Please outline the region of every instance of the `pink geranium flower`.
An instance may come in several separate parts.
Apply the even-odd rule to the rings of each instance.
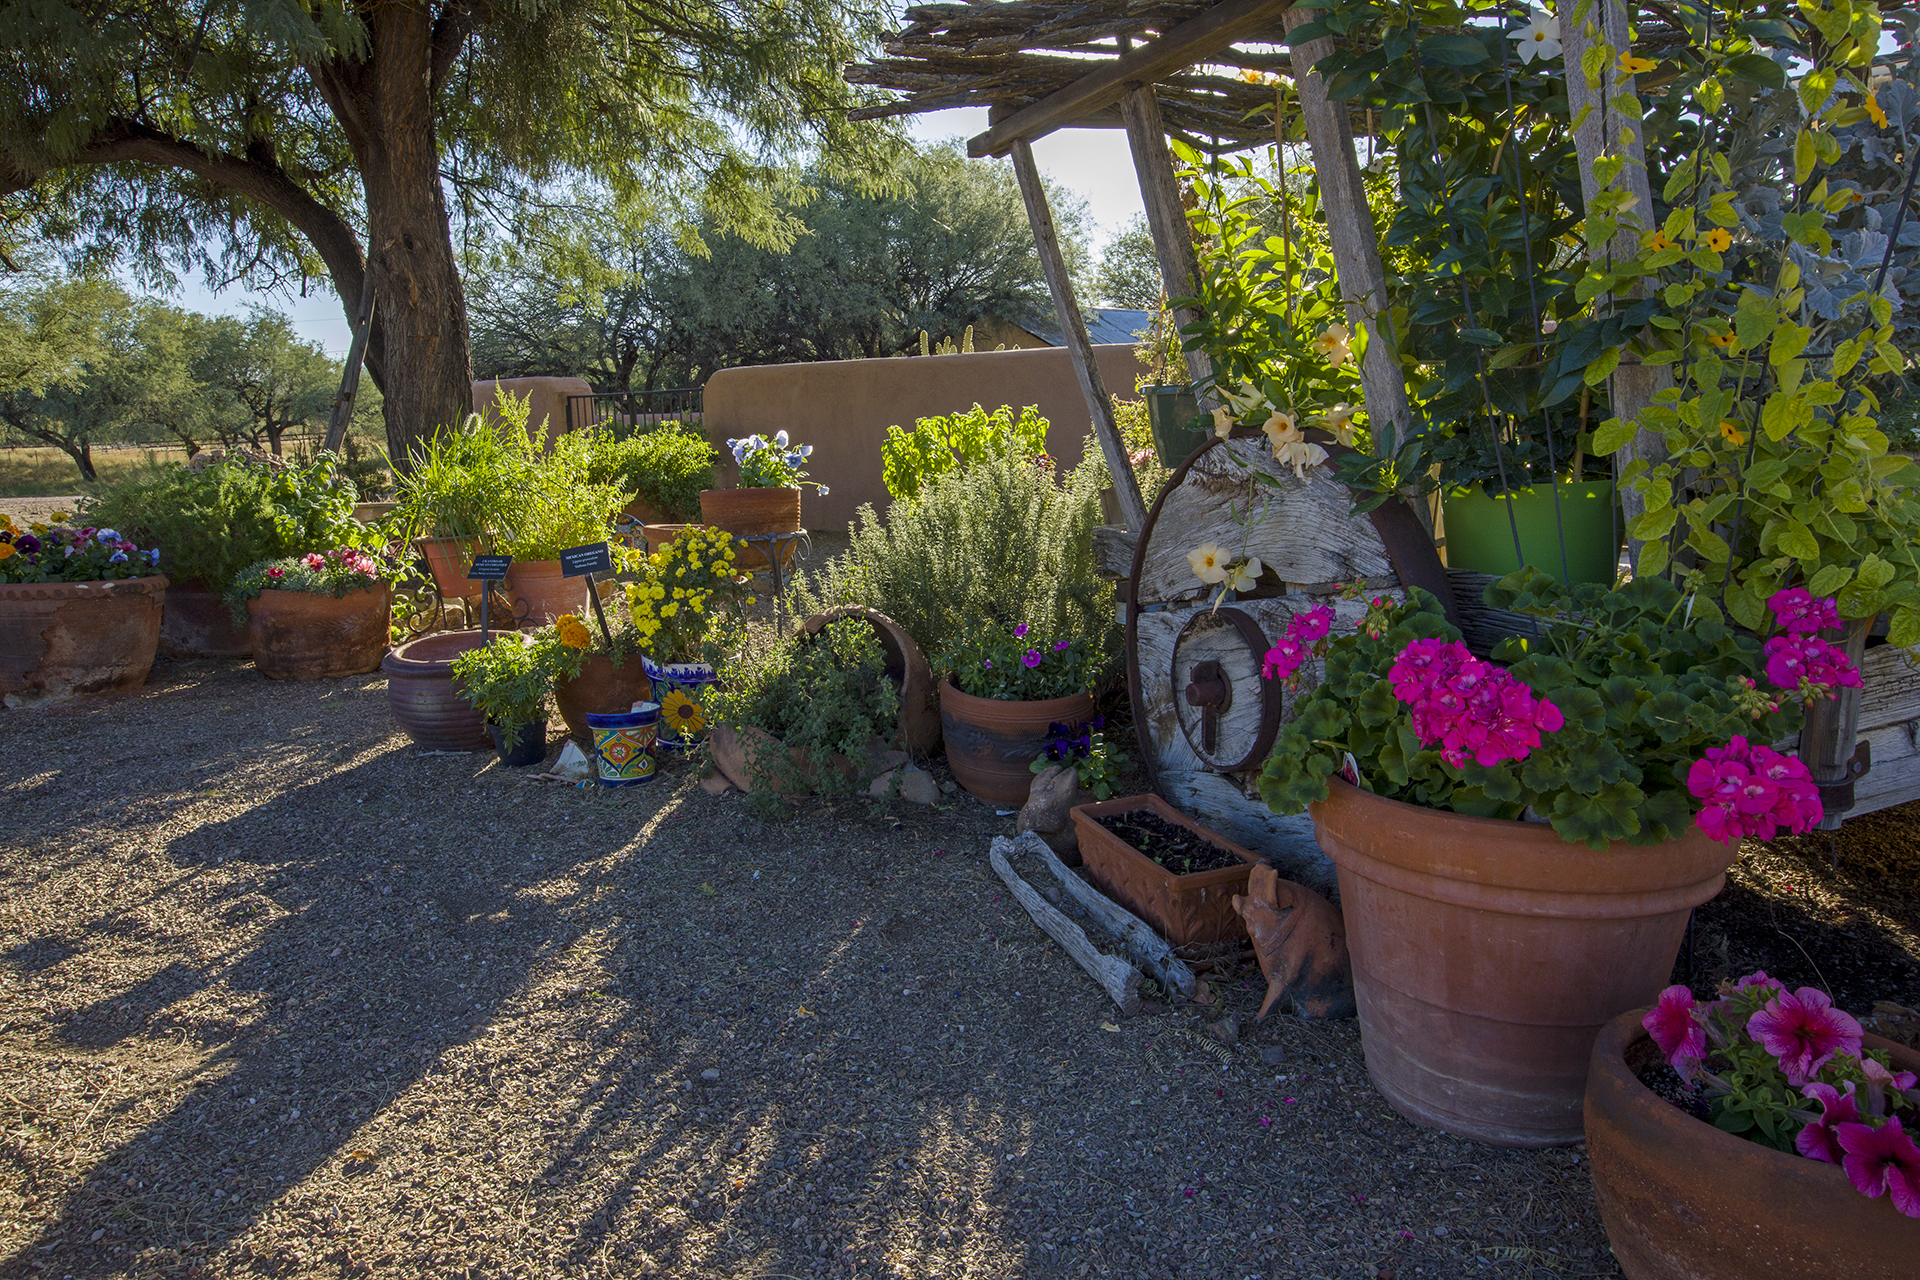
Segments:
[[[1334,612],[1331,607],[1322,605],[1302,615],[1298,615],[1290,622],[1289,632],[1310,645],[1326,637],[1330,633],[1334,619]]]
[[[1838,1053],[1860,1054],[1862,1028],[1851,1015],[1833,1007],[1829,995],[1816,989],[1802,986],[1796,993],[1776,995],[1748,1021],[1747,1031],[1778,1059],[1790,1085],[1801,1087]]]
[[[1310,647],[1292,635],[1286,635],[1279,640],[1265,653],[1262,671],[1263,677],[1269,679],[1284,679],[1294,674],[1310,655]]]
[[[1888,1193],[1897,1210],[1905,1216],[1920,1218],[1920,1150],[1903,1130],[1901,1119],[1894,1117],[1876,1130],[1863,1123],[1848,1123],[1838,1126],[1837,1139],[1845,1154],[1841,1164],[1855,1188],[1872,1199]]]
[[[1850,1081],[1845,1093],[1828,1084],[1813,1082],[1804,1086],[1803,1093],[1821,1104],[1822,1116],[1804,1126],[1795,1139],[1796,1148],[1802,1156],[1839,1165],[1845,1156],[1836,1132],[1839,1125],[1858,1122],[1860,1115]]]
[[[1687,779],[1690,795],[1706,803],[1695,823],[1715,841],[1730,843],[1747,836],[1770,840],[1782,826],[1797,833],[1813,829],[1823,815],[1818,790],[1803,762],[1735,734],[1724,748],[1711,748],[1691,766]]]
[[[1861,674],[1844,652],[1815,635],[1804,632],[1770,637],[1763,647],[1767,679],[1776,687],[1794,691],[1803,701],[1835,696],[1835,689],[1861,687]]]
[[[1690,1079],[1696,1065],[1707,1053],[1706,1029],[1694,1018],[1696,1002],[1688,987],[1675,984],[1663,990],[1656,1005],[1643,1019],[1643,1025],[1675,1071],[1684,1079]]]
[[[1792,588],[1777,592],[1768,600],[1768,607],[1783,630],[1792,633],[1807,634],[1841,626],[1836,602],[1833,598],[1815,599],[1806,588]]]

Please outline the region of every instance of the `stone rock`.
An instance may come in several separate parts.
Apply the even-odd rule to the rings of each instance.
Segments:
[[[591,781],[597,775],[594,761],[588,759],[577,743],[569,740],[564,747],[558,759],[549,772],[573,781]]]
[[[699,784],[702,790],[715,795],[723,794],[734,789],[732,784],[725,776],[717,771],[707,777],[702,779]]]
[[[1079,785],[1076,770],[1070,765],[1055,764],[1035,775],[1026,805],[1022,808],[1016,822],[1016,835],[1031,831],[1040,836],[1068,866],[1080,865],[1078,836],[1071,819],[1071,808],[1093,801],[1092,795]]]
[[[1233,1046],[1239,1042],[1239,1027],[1237,1015],[1230,1011],[1220,1020],[1205,1027],[1205,1032],[1224,1045]]]
[[[885,798],[892,794],[897,780],[899,798],[909,802],[922,805],[931,805],[940,798],[940,789],[929,773],[909,763],[886,771],[875,778],[869,787],[869,795],[875,798]]]
[[[1295,1015],[1308,1020],[1347,1018],[1356,1014],[1350,959],[1341,913],[1323,897],[1304,886],[1280,878],[1272,865],[1263,863],[1251,869],[1247,895],[1234,895],[1233,905],[1246,922],[1262,972],[1268,979],[1268,992],[1257,1016],[1263,1019],[1283,996],[1289,997]]]
[[[1286,1058],[1285,1050],[1279,1045],[1263,1047],[1260,1052],[1260,1059],[1264,1065],[1277,1066],[1283,1064]]]
[[[700,1076],[701,1081],[708,1084],[717,1083],[720,1078],[720,1072],[714,1068],[709,1068],[702,1071]]]

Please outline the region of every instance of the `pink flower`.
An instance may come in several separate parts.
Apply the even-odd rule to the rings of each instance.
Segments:
[[[1830,996],[1816,989],[1802,986],[1797,992],[1777,995],[1750,1018],[1746,1031],[1777,1059],[1790,1084],[1800,1088],[1838,1053],[1860,1054],[1862,1029],[1853,1016],[1832,1007]]]
[[[1814,1082],[1804,1086],[1803,1093],[1821,1104],[1822,1116],[1803,1127],[1795,1139],[1796,1149],[1805,1157],[1839,1165],[1844,1155],[1836,1131],[1838,1125],[1859,1121],[1860,1115],[1850,1081],[1844,1093],[1829,1084]]]
[[[1766,988],[1776,992],[1784,992],[1784,985],[1777,980],[1770,978],[1764,970],[1760,970],[1739,979],[1735,985],[1734,991],[1742,991],[1757,988]]]
[[[1695,823],[1717,842],[1730,843],[1747,836],[1770,840],[1782,827],[1794,832],[1810,831],[1823,815],[1818,790],[1803,762],[1735,734],[1724,748],[1710,748],[1689,770],[1687,782],[1691,796],[1706,803]]]
[[[324,568],[325,564],[324,558],[319,553],[310,553],[302,558],[302,562],[309,570],[318,571]]]
[[[1793,588],[1777,592],[1768,600],[1768,607],[1784,631],[1805,634],[1840,626],[1836,602],[1833,598],[1815,599],[1806,588]]]
[[[1334,612],[1330,606],[1322,605],[1304,614],[1296,615],[1289,623],[1288,633],[1310,645],[1318,642],[1330,633],[1334,619]]]
[[[1913,1089],[1920,1080],[1920,1076],[1908,1071],[1892,1072],[1875,1059],[1862,1057],[1861,1068],[1870,1085],[1902,1091]]]
[[[284,576],[284,571],[276,567],[267,569],[267,576],[271,579],[278,580]]]
[[[1412,727],[1423,745],[1440,745],[1444,759],[1456,769],[1470,758],[1485,768],[1507,760],[1524,760],[1541,742],[1541,733],[1561,729],[1565,716],[1549,700],[1541,699],[1503,668],[1476,659],[1462,643],[1424,639],[1411,642],[1398,656],[1388,674],[1397,698],[1411,708]]]
[[[1705,1029],[1694,1017],[1696,1002],[1688,987],[1674,984],[1663,990],[1656,1005],[1643,1019],[1642,1023],[1672,1067],[1684,1079],[1691,1079],[1694,1067],[1705,1056],[1707,1049]]]
[[[1834,690],[1861,686],[1861,676],[1845,653],[1814,634],[1796,633],[1770,637],[1763,646],[1767,679],[1776,687],[1795,691],[1804,701],[1834,696]]]
[[[1310,647],[1292,635],[1286,635],[1275,643],[1265,654],[1262,672],[1263,677],[1269,679],[1284,679],[1293,675],[1310,655]]]
[[[1042,656],[1038,650],[1029,649],[1022,659],[1022,664],[1029,669],[1037,667],[1042,660]]]
[[[1895,1117],[1876,1130],[1863,1123],[1842,1123],[1837,1130],[1838,1141],[1845,1153],[1842,1165],[1855,1188],[1872,1199],[1888,1193],[1896,1209],[1905,1216],[1920,1218],[1920,1150],[1903,1130],[1901,1119]]]
[[[1056,642],[1053,646],[1053,651],[1058,652],[1068,649],[1070,642],[1064,639]]]

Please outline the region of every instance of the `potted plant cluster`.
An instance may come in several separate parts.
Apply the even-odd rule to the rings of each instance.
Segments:
[[[495,549],[514,557],[506,580],[517,618],[527,624],[545,624],[565,614],[583,614],[588,607],[585,577],[566,578],[559,560],[561,550],[607,540],[613,518],[633,496],[618,484],[595,484],[586,479],[595,444],[591,436],[575,433],[561,436],[542,457],[537,445],[528,445],[530,460],[506,510],[501,514]]]
[[[492,639],[488,645],[467,650],[450,659],[457,693],[481,716],[501,762],[510,767],[525,767],[543,762],[546,752],[548,700],[554,680],[538,633],[507,631]]]
[[[1396,1109],[1424,1123],[1498,1144],[1540,1145],[1577,1140],[1588,1055],[1600,1028],[1621,1012],[1647,1003],[1669,976],[1691,908],[1717,894],[1741,837],[1811,829],[1822,809],[1804,764],[1767,746],[1791,735],[1806,703],[1858,682],[1858,672],[1819,632],[1838,624],[1831,602],[1788,590],[1770,602],[1777,633],[1764,639],[1690,612],[1695,602],[1662,578],[1641,578],[1616,591],[1589,584],[1570,589],[1529,567],[1489,587],[1487,603],[1540,619],[1545,633],[1531,642],[1507,641],[1491,663],[1470,655],[1432,597],[1415,589],[1405,605],[1376,599],[1356,632],[1330,637],[1331,610],[1299,615],[1267,656],[1267,676],[1292,681],[1315,654],[1325,676],[1302,690],[1261,776],[1261,796],[1277,813],[1311,812],[1319,844],[1337,866],[1369,1074]]]
[[[739,480],[736,489],[707,489],[700,494],[701,519],[705,524],[744,536],[799,531],[804,527],[801,510],[802,486],[811,484],[822,497],[829,493],[828,486],[807,480],[803,464],[812,452],[812,445],[792,445],[784,429],[770,439],[757,435],[727,441],[738,468]],[[742,557],[742,566],[752,572],[768,567],[771,562],[756,548],[748,547]],[[793,555],[791,546],[782,555]]]
[[[997,805],[1019,805],[1026,800],[1032,784],[1031,763],[1044,754],[1056,726],[1078,727],[1092,721],[1096,712],[1090,691],[1094,667],[1087,641],[1076,638],[1053,638],[1028,625],[986,621],[969,626],[941,656],[941,667],[949,674],[940,687],[941,722],[948,762],[961,786],[978,798]]]
[[[1594,1047],[1586,1094],[1586,1131],[1595,1195],[1616,1261],[1630,1280],[1699,1277],[1705,1280],[1889,1277],[1911,1275],[1920,1247],[1920,1053],[1867,1034],[1820,989],[1789,990],[1760,971],[1721,986],[1716,1000],[1701,1001],[1685,986],[1668,987],[1652,1010],[1625,1013],[1608,1025]]]
[[[717,680],[713,662],[738,639],[754,597],[747,593],[751,577],[736,567],[740,549],[732,535],[718,529],[690,525],[643,561],[636,579],[625,586],[628,609],[640,643],[646,647],[642,662],[660,709],[658,742],[663,749],[685,751],[706,739],[708,720],[703,704],[704,692]]]
[[[496,428],[475,413],[456,426],[443,426],[415,449],[408,469],[397,477],[395,515],[411,536],[413,546],[426,560],[439,593],[448,599],[469,597],[476,589],[465,577],[474,555],[491,550],[492,540],[514,495],[522,487],[530,462],[525,434]],[[503,403],[516,403],[502,393]]]
[[[141,547],[111,528],[69,526],[67,514],[23,528],[0,512],[0,694],[8,706],[136,686],[145,682],[157,650],[167,578],[159,573],[160,548]]]
[[[267,678],[285,680],[336,678],[378,670],[389,645],[393,585],[408,573],[399,558],[354,547],[338,547],[331,550],[256,562],[236,575],[224,595],[236,625],[247,626],[256,669]]]

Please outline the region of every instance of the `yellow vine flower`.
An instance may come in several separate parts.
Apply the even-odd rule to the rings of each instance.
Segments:
[[[1862,104],[1869,117],[1878,128],[1887,128],[1889,121],[1885,112],[1878,103],[1876,91],[1869,87]]]
[[[1623,75],[1634,75],[1646,73],[1654,69],[1657,64],[1654,60],[1636,57],[1629,52],[1625,52],[1620,55],[1618,67]]]
[[[1708,341],[1722,350],[1731,350],[1736,341],[1736,333],[1729,331],[1723,334],[1710,332],[1706,334]]]
[[[1736,424],[1730,421],[1722,421],[1719,426],[1720,434],[1727,443],[1734,446],[1742,446],[1746,441],[1746,434],[1740,430]]]
[[[1192,572],[1206,585],[1217,585],[1227,578],[1226,556],[1216,543],[1208,542],[1189,551],[1187,555]]]
[[[1708,248],[1717,253],[1724,253],[1731,246],[1731,234],[1723,228],[1716,227],[1708,232],[1705,239]]]
[[[1672,241],[1667,237],[1663,230],[1655,230],[1644,243],[1646,248],[1656,252],[1673,247]]]

